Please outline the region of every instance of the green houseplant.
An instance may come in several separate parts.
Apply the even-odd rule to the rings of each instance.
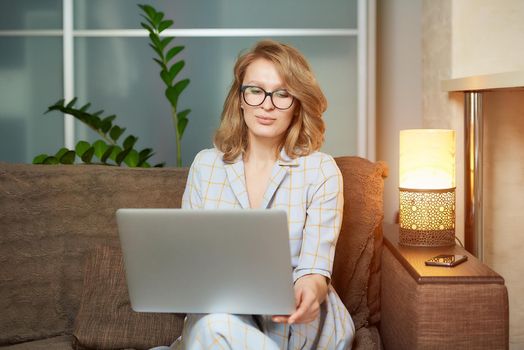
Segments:
[[[64,147],[57,151],[54,155],[40,154],[33,159],[33,164],[73,164],[77,159],[88,164],[93,163],[119,166],[125,164],[130,167],[151,167],[147,160],[155,154],[151,148],[140,150],[133,148],[138,138],[133,135],[127,136],[121,144],[117,143],[126,129],[112,123],[117,115],[112,115],[102,118],[103,110],[91,113],[87,110],[92,104],[88,103],[80,108],[75,108],[76,97],[67,103],[63,99],[49,106],[45,114],[51,111],[57,111],[71,115],[97,133],[102,138],[90,144],[86,141],[79,141],[73,151]],[[141,16],[147,21],[140,24],[149,32],[150,46],[158,56],[152,59],[160,65],[160,76],[166,87],[165,95],[170,104],[172,119],[175,131],[177,166],[182,166],[181,151],[181,139],[188,123],[189,109],[178,111],[178,101],[181,94],[189,85],[190,79],[175,80],[185,65],[184,60],[173,62],[175,56],[183,50],[184,46],[169,46],[174,37],[160,38],[162,32],[173,25],[173,20],[164,19],[165,14],[148,5],[138,5],[142,12]],[[160,168],[164,163],[154,165]]]
[[[82,162],[87,164],[94,163],[108,165],[120,165],[125,164],[130,167],[148,167],[152,166],[146,161],[154,154],[152,148],[148,148],[138,151],[134,147],[138,138],[133,135],[127,136],[121,144],[117,143],[126,129],[119,126],[113,123],[117,115],[111,115],[104,118],[101,117],[103,110],[91,113],[88,110],[90,103],[87,104],[78,109],[74,106],[77,100],[75,98],[66,104],[63,99],[48,107],[47,113],[51,111],[59,111],[63,113],[71,115],[85,124],[99,135],[102,138],[90,144],[88,141],[79,141],[76,145],[74,150],[70,150],[64,147],[53,155],[41,154],[35,157],[33,161],[34,164],[73,164],[78,156]],[[159,167],[164,165],[163,163],[154,166]],[[97,157],[98,162],[94,161]]]
[[[181,140],[188,122],[187,117],[191,110],[187,109],[180,111],[178,109],[178,100],[180,95],[189,84],[191,80],[185,79],[174,81],[185,65],[185,61],[181,60],[173,63],[170,63],[176,55],[184,49],[184,46],[175,46],[168,48],[174,37],[170,37],[160,38],[160,34],[166,29],[173,25],[173,21],[168,19],[164,19],[164,13],[157,11],[150,5],[138,5],[143,12],[142,16],[147,22],[141,22],[142,27],[148,30],[150,41],[149,45],[158,56],[153,60],[161,67],[160,76],[166,87],[165,91],[165,95],[171,106],[171,111],[173,123],[175,131],[177,154],[177,166],[182,166],[181,151]]]

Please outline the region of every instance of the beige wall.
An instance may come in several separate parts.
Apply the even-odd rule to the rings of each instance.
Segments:
[[[394,223],[398,210],[398,164],[399,130],[422,127],[422,66],[421,61],[422,49],[421,28],[422,0],[378,0],[377,5],[377,144],[377,159],[387,161],[389,168],[389,174],[385,184],[385,196],[384,200],[385,222]]]
[[[510,315],[510,349],[524,349],[524,263],[521,256],[524,251],[524,97],[524,91],[505,91],[503,92],[486,92],[483,97],[484,119],[484,187],[484,240],[485,262],[504,277],[509,293]]]
[[[450,95],[441,90],[440,81],[451,78],[452,62],[451,58],[452,42],[452,22],[450,14],[452,6],[452,0],[442,0],[436,1],[424,0],[422,15],[422,71],[423,91],[422,95],[423,101],[423,127],[428,128],[456,129],[456,235],[462,242],[464,237],[464,164],[462,156],[464,151],[464,140],[463,133],[464,127],[462,107],[463,95],[458,93]]]
[[[452,76],[457,77],[520,70],[524,70],[524,1],[520,0],[453,0],[451,12],[453,30],[452,51]]]
[[[463,115],[462,93],[447,94],[440,91],[440,81],[444,79],[517,70],[524,70],[524,1],[518,0],[424,0],[423,5],[423,82],[423,112],[424,126],[439,127],[454,126],[462,131]],[[524,278],[524,264],[520,258],[524,247],[524,212],[524,165],[524,111],[524,91],[510,92],[484,92],[484,117],[485,121],[484,142],[484,184],[483,188],[485,219],[485,262],[505,278],[509,293],[510,307],[510,349],[524,349]],[[463,195],[457,194],[457,209],[463,209]],[[463,225],[463,218],[457,212],[457,225]],[[459,160],[458,165],[463,173],[463,161]],[[460,185],[457,180],[457,192]]]

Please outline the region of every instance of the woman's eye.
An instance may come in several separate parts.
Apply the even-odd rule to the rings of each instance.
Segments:
[[[248,92],[252,94],[263,94],[262,89],[255,87],[250,87],[249,89],[248,87]]]
[[[280,98],[288,98],[290,95],[287,91],[283,90],[277,90],[279,91],[275,91],[274,94],[275,95]]]

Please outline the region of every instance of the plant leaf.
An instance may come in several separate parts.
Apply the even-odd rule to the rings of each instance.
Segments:
[[[48,107],[48,110],[43,114],[46,114],[51,111],[59,109],[61,106],[62,108],[65,101],[66,100],[62,99],[56,102],[52,105]]]
[[[174,88],[176,91],[178,97],[184,89],[189,85],[190,81],[189,79],[185,79],[178,82],[174,85]]]
[[[153,30],[154,33],[156,29],[156,27],[153,22],[151,18],[150,19],[147,15],[143,15],[142,13],[141,17],[142,17],[148,22],[150,26]]]
[[[138,163],[139,159],[139,155],[137,151],[135,149],[131,149],[131,150],[125,158],[124,160],[125,164],[129,166],[130,167],[136,167]]]
[[[149,45],[157,54],[160,58],[163,58],[163,52],[159,48],[154,45],[150,43],[149,44]],[[162,64],[163,66],[163,63]]]
[[[84,112],[91,106],[91,103],[88,103],[86,104],[79,109],[79,111]]]
[[[172,107],[176,109],[177,102],[178,98],[178,94],[175,88],[171,86],[169,86],[165,91],[165,95],[167,99],[168,99],[172,106]]]
[[[173,25],[174,21],[172,20],[163,20],[165,21],[161,21],[158,27],[158,31],[161,32],[166,29],[172,25]]]
[[[112,115],[103,119],[100,124],[100,130],[105,134],[110,130],[112,126],[112,122],[116,117],[116,115]]]
[[[91,146],[88,150],[87,149],[81,157],[81,158],[84,163],[91,163],[91,161],[95,151],[94,147]]]
[[[138,139],[138,138],[132,135],[129,135],[125,140],[123,144],[124,148],[124,150],[126,149],[133,148],[134,145]]]
[[[144,162],[145,164],[147,160],[154,155],[153,150],[150,148],[146,148],[139,152],[138,156],[139,156],[138,162],[137,166],[139,167],[143,166]]]
[[[62,148],[58,151],[56,152],[55,157],[58,159],[60,159],[65,153],[69,151],[67,148],[64,147]]]
[[[108,146],[105,142],[101,140],[97,140],[97,141],[93,143],[94,153],[95,154],[97,158],[101,159],[108,147]]]
[[[173,37],[167,37],[163,39],[162,39],[160,43],[160,46],[159,46],[162,51],[163,51],[166,46],[175,38]]]
[[[132,150],[132,148],[127,148],[129,149],[125,149],[119,153],[116,157],[116,164],[120,166],[123,161]]]
[[[167,86],[171,86],[172,82],[172,80],[174,79],[170,78],[169,74],[166,70],[162,69],[160,72],[160,76],[163,81],[166,85]]]
[[[69,110],[69,113],[82,122],[86,124],[91,127],[92,122],[91,121],[91,116],[89,113],[85,112],[80,112],[82,111],[71,109],[73,110]],[[59,110],[65,113],[66,112],[65,108],[62,108]]]
[[[170,69],[169,70],[169,77],[171,80],[172,82],[176,76],[183,68],[185,65],[185,61],[183,60],[181,60],[172,65]]]
[[[187,115],[192,111],[189,108],[178,113],[177,114],[177,122],[178,120],[177,129],[178,133],[180,138],[182,138],[183,134],[188,123]]]
[[[173,57],[184,49],[184,46],[175,46],[168,51],[166,55],[166,61],[169,62]]]
[[[43,164],[59,164],[59,160],[55,157],[53,156],[49,156],[44,159]]]
[[[75,160],[76,155],[75,151],[71,150],[69,150],[59,158],[59,162],[62,164],[73,164]]]
[[[75,150],[79,157],[82,157],[85,152],[91,147],[89,143],[85,141],[80,141],[76,144],[75,149]]]
[[[120,128],[119,126],[115,125],[111,128],[110,132],[110,136],[112,140],[116,142],[125,130],[125,128]]]
[[[34,158],[32,162],[34,164],[43,164],[44,160],[49,156],[46,154],[41,154],[35,157]]]
[[[186,127],[188,123],[188,119],[178,119],[177,131],[179,135],[179,138],[182,139],[183,134]]]
[[[191,111],[191,109],[188,109],[181,111],[177,113],[177,118],[182,118],[187,119],[187,114],[188,116]]]
[[[72,108],[76,102],[77,101],[77,97],[74,97],[66,106],[66,108]]]
[[[103,163],[107,163],[107,159],[110,157],[113,152],[113,151],[116,146],[112,145],[110,145],[106,150],[100,159]]]
[[[149,36],[150,39],[154,46],[159,47],[160,47],[160,40],[158,35],[154,33],[150,33]]]
[[[158,28],[160,23],[162,20],[164,16],[164,13],[159,11],[153,16],[155,17],[152,18],[155,25],[155,27],[157,27]]]
[[[111,115],[107,117],[106,117],[101,121],[103,122],[110,121],[112,122],[115,118],[116,120],[116,115]]]
[[[90,115],[88,118],[88,124],[93,127],[93,128],[97,130],[99,129],[101,124],[101,119],[97,116],[99,115]],[[99,112],[104,112],[102,111],[101,111]]]
[[[159,168],[164,167],[166,163],[164,162],[160,163],[156,163],[158,164],[154,165],[154,167]]]
[[[151,33],[154,32],[153,28],[149,25],[143,22],[140,23],[143,28],[147,30]]]
[[[112,160],[116,162],[116,158],[117,156],[122,150],[120,146],[112,146],[114,147],[112,152],[110,156],[108,157]]]
[[[148,17],[153,18],[155,17],[156,11],[152,6],[144,4],[142,4],[137,5],[146,13]]]
[[[151,148],[148,148],[144,149],[139,152],[139,156],[142,157],[143,157],[147,156],[151,154],[151,155],[153,154],[153,150]]]
[[[158,59],[157,58],[153,58],[153,60],[159,64],[162,69],[166,69],[164,63]]]

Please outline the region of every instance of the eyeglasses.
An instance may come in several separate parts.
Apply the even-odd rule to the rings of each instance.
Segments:
[[[269,96],[274,107],[280,110],[284,110],[289,109],[292,105],[294,101],[294,97],[287,91],[283,89],[276,90],[272,92],[266,92],[263,88],[256,86],[245,85],[241,86],[241,90],[243,98],[246,103],[251,106],[259,106],[263,104],[268,95]]]

